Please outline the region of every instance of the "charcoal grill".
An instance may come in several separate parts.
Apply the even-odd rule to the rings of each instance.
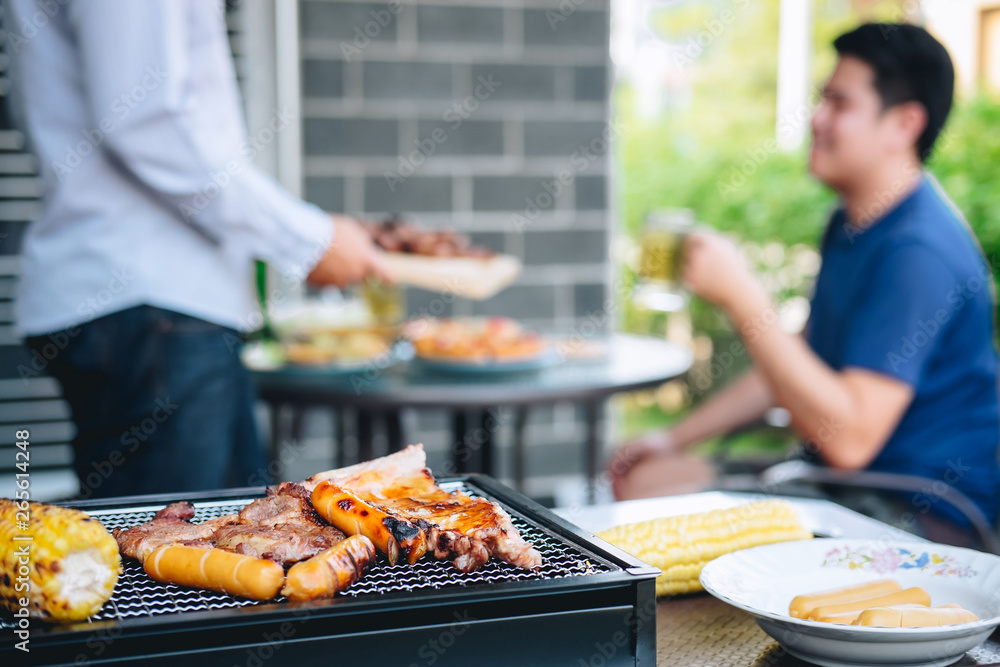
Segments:
[[[17,665],[94,664],[173,666],[359,665],[415,667],[571,665],[575,667],[652,666],[655,662],[655,577],[658,571],[552,514],[543,507],[486,476],[470,475],[440,481],[441,487],[495,500],[511,514],[515,526],[541,553],[545,562],[539,571],[527,571],[493,560],[474,573],[462,573],[448,563],[426,557],[415,564],[390,565],[383,555],[361,581],[332,600],[297,603],[283,600],[259,602],[157,582],[149,578],[137,563],[128,558],[112,599],[88,622],[59,626],[32,620],[28,654],[16,649],[11,616],[0,616],[0,663]],[[146,496],[74,503],[110,529],[146,522],[167,503],[190,499],[197,507],[195,522],[235,512],[264,492],[259,488],[197,494]]]

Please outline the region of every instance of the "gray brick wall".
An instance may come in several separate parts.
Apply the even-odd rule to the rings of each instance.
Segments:
[[[607,276],[609,136],[608,0],[586,0],[579,4],[562,0],[449,0],[385,3],[348,0],[301,0],[306,197],[317,204],[371,217],[397,211],[432,226],[446,226],[468,232],[498,250],[518,255],[527,267],[516,288],[485,303],[455,302],[454,314],[496,312],[521,318],[544,328],[568,328],[598,300],[591,295]],[[415,293],[409,303],[413,311],[423,298]]]
[[[454,301],[446,315],[505,314],[545,329],[569,330],[601,305],[607,290],[610,213],[607,209],[610,143],[614,129],[609,123],[609,0],[404,0],[398,3],[346,0],[301,0],[305,197],[320,205],[372,218],[396,211],[433,227],[449,227],[470,233],[476,241],[522,258],[526,269],[517,284],[487,302]],[[572,409],[547,412],[543,421],[561,413],[564,425],[552,422],[553,433],[581,433]],[[418,312],[433,298],[424,291],[408,291],[408,310]]]

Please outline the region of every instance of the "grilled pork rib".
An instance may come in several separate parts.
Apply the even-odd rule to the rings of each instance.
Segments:
[[[195,515],[195,507],[189,502],[171,503],[156,513],[150,522],[125,529],[115,528],[112,533],[118,543],[120,552],[125,555],[141,561],[154,550],[162,545],[179,544],[208,548],[212,546],[211,539],[216,530],[237,520],[237,515],[226,515],[198,524],[189,522]]]
[[[267,497],[255,500],[243,508],[238,515],[228,515],[197,524],[189,522],[195,513],[194,506],[189,502],[174,503],[159,511],[150,522],[126,529],[115,529],[113,533],[122,553],[141,561],[160,545],[179,544],[209,548],[213,546],[245,555],[272,560],[285,565],[312,557],[344,539],[344,534],[336,528],[325,523],[317,514],[309,501],[309,492],[298,484],[283,483],[267,490]]]
[[[329,482],[320,492],[330,494],[345,490],[376,509],[412,527],[416,525],[425,537],[427,550],[437,558],[451,560],[458,569],[468,573],[477,569],[493,556],[518,567],[533,569],[540,567],[542,559],[538,551],[521,537],[507,513],[497,504],[482,498],[474,498],[459,492],[449,493],[440,488],[427,468],[423,445],[412,445],[397,453],[353,466],[316,474],[302,483],[303,488],[313,491],[324,482]],[[330,509],[335,513],[357,508],[338,507],[335,503]],[[396,533],[400,531],[399,524],[385,527]]]
[[[346,538],[339,529],[324,523],[309,502],[309,491],[296,484],[284,482],[275,487],[268,487],[266,497],[254,500],[240,511],[236,522],[222,527],[214,533],[215,546],[238,553],[271,560],[287,565],[312,557]]]

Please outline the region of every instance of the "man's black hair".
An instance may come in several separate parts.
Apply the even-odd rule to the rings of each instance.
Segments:
[[[925,163],[951,109],[954,91],[954,70],[950,56],[942,44],[921,27],[905,24],[869,23],[842,35],[833,42],[839,55],[857,57],[875,70],[874,86],[881,98],[883,110],[907,102],[916,101],[923,105],[927,114],[927,124],[917,143],[918,157]]]

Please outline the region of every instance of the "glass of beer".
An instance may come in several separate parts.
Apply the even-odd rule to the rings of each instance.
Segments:
[[[388,285],[374,279],[369,279],[362,285],[362,295],[368,306],[376,326],[381,327],[395,327],[400,326],[404,318],[405,301],[402,288],[396,285]]]
[[[637,272],[639,279],[633,295],[636,302],[654,311],[674,312],[683,309],[687,302],[687,295],[682,285],[684,254],[684,247],[688,236],[694,228],[694,213],[687,209],[669,209],[652,213],[646,220],[640,236]]]

